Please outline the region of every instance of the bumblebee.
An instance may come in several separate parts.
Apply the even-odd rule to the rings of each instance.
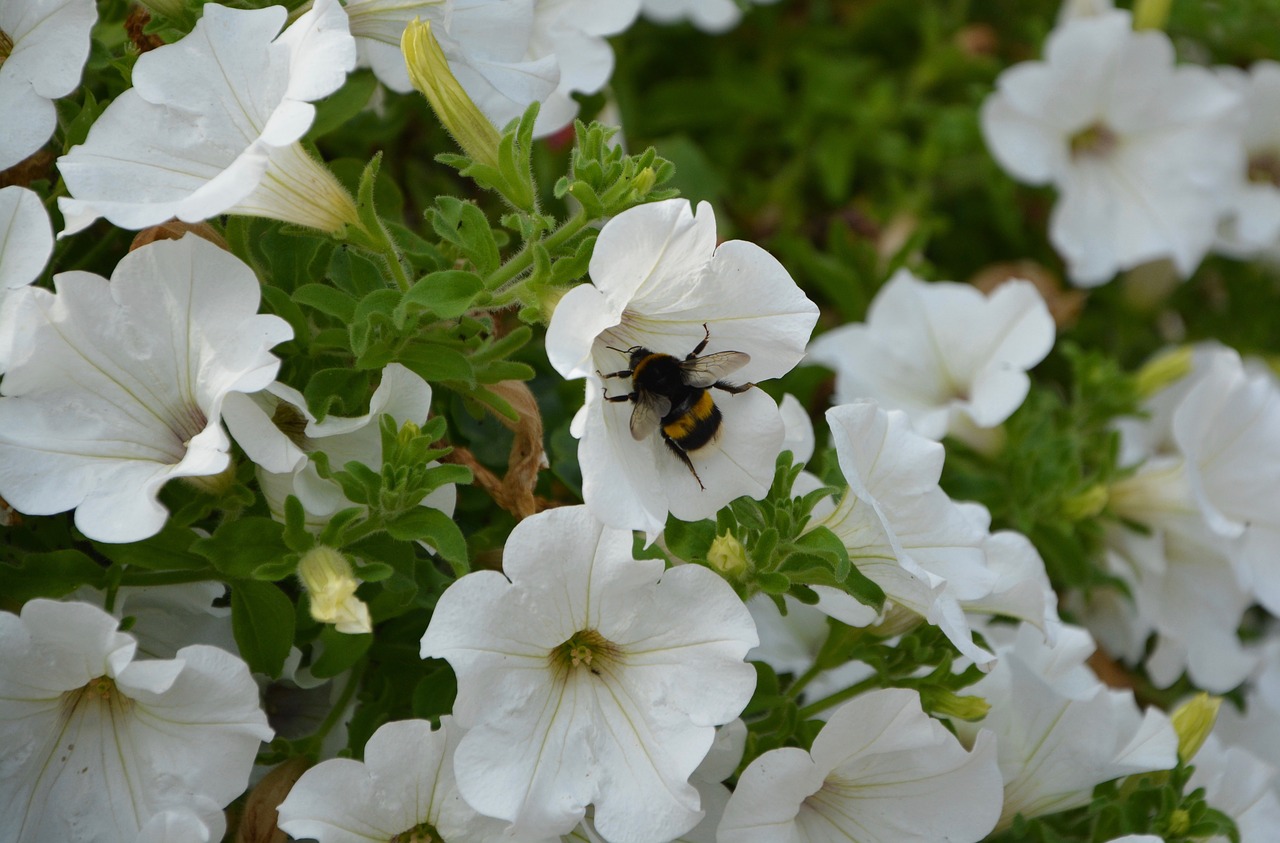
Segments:
[[[599,373],[602,379],[630,377],[633,391],[624,395],[610,396],[605,388],[605,400],[612,402],[634,402],[629,428],[633,438],[640,441],[658,431],[667,447],[691,472],[701,488],[705,488],[689,456],[712,441],[720,430],[722,416],[709,391],[714,388],[733,394],[741,393],[753,387],[751,383],[736,385],[720,380],[750,362],[749,354],[729,350],[699,357],[709,342],[709,330],[704,323],[704,339],[683,359],[636,345],[626,350],[612,349],[628,356],[630,368],[606,374]]]

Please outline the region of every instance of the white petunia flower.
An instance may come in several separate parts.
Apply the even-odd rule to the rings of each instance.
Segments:
[[[1122,776],[1172,768],[1176,764],[1177,737],[1166,715],[1154,708],[1141,715],[1130,692],[1109,690],[1083,664],[1094,647],[1087,633],[1074,627],[1064,627],[1055,647],[1046,646],[1040,633],[1023,624],[1013,641],[997,646],[999,660],[992,671],[968,690],[988,701],[991,710],[980,724],[954,723],[961,737],[970,740],[978,727],[995,732],[1005,797],[997,829],[1006,829],[1018,813],[1029,819],[1087,804],[1095,786]]]
[[[1120,421],[1122,464],[1140,466],[1110,489],[1109,505],[1114,514],[1148,528],[1144,534],[1119,524],[1108,531],[1108,568],[1130,585],[1134,606],[1117,594],[1095,592],[1084,609],[1089,624],[1111,652],[1132,663],[1147,658],[1147,668],[1157,685],[1170,685],[1186,670],[1199,686],[1222,693],[1238,685],[1256,664],[1256,655],[1247,651],[1236,633],[1245,610],[1256,600],[1273,609],[1280,605],[1280,577],[1272,561],[1280,543],[1280,504],[1271,492],[1271,480],[1280,469],[1280,391],[1267,373],[1250,373],[1234,350],[1204,345],[1193,352],[1191,374],[1154,395],[1144,406],[1148,419]],[[1146,658],[1147,637],[1153,632],[1158,636],[1155,652]]]
[[[234,654],[239,654],[230,621],[231,609],[226,606],[215,606],[213,602],[226,594],[227,586],[220,582],[198,582],[156,586],[124,586],[116,590],[112,613],[117,619],[130,618],[129,633],[137,642],[137,652],[149,658],[170,659],[184,646],[198,643],[218,647]],[[73,593],[70,598],[104,607],[106,593],[83,585]]]
[[[939,627],[962,653],[981,665],[990,662],[993,657],[974,643],[961,603],[990,597],[999,576],[987,567],[983,544],[986,536],[970,515],[956,505],[938,485],[944,457],[942,445],[912,432],[906,414],[865,402],[834,407],[826,412],[839,462],[849,489],[832,514],[814,522],[814,526],[825,526],[843,541],[855,566],[884,590],[887,598],[886,612],[896,632],[916,624],[922,618]],[[877,621],[874,611],[835,589],[819,587],[819,609],[852,626],[864,626]]]
[[[1249,257],[1261,252],[1274,251],[1280,244],[1280,62],[1261,61],[1254,64],[1247,73],[1234,67],[1216,68],[1219,77],[1243,96],[1248,118],[1243,131],[1243,142],[1247,161],[1237,177],[1227,203],[1226,217],[1220,230],[1219,250],[1240,257]]]
[[[903,689],[885,689],[861,695],[838,709],[815,738],[811,753],[797,748],[774,749],[753,760],[743,773],[723,815],[717,843],[806,843],[810,841],[858,840],[862,843],[935,843],[940,840],[969,843],[981,840],[994,826],[1000,810],[1000,774],[996,764],[996,746],[989,733],[981,733],[970,753],[939,723],[921,710],[918,693]]]
[[[1186,786],[1187,791],[1204,787],[1207,804],[1225,813],[1234,821],[1240,834],[1240,843],[1270,843],[1280,825],[1280,771],[1247,750],[1239,747],[1224,747],[1215,735],[1210,734],[1192,761],[1195,770]],[[1227,837],[1217,836],[1205,839],[1207,843],[1227,843]]]
[[[369,65],[382,83],[401,94],[413,90],[400,43],[406,26],[416,18],[431,23],[431,34],[439,44],[456,79],[479,109],[499,128],[519,117],[533,101],[543,101],[554,93],[561,77],[556,55],[533,53],[536,0],[454,0],[448,3],[432,0],[354,0],[346,6],[362,64]]]
[[[132,72],[134,87],[116,98],[91,128],[86,141],[59,159],[58,165],[72,198],[58,199],[67,223],[63,235],[78,232],[102,216],[121,228],[140,229],[174,217],[191,223],[224,213],[273,218],[333,232],[358,222],[353,201],[333,175],[297,143],[315,119],[314,102],[340,89],[356,60],[346,15],[337,0],[316,0],[315,6],[281,33],[287,15],[283,5],[244,11],[207,3],[194,30],[181,40],[141,55]]]
[[[1132,32],[1128,12],[1119,12],[1069,20],[1048,36],[1044,61],[1022,63],[1004,72],[997,81],[997,92],[988,98],[981,111],[983,135],[994,157],[1013,177],[1030,184],[1056,184],[1060,194],[1049,221],[1049,239],[1066,261],[1072,282],[1088,287],[1105,283],[1119,271],[1159,258],[1169,258],[1184,277],[1191,274],[1214,242],[1219,215],[1242,166],[1241,97],[1206,68],[1174,65],[1174,48],[1163,31]]]
[[[959,503],[959,509],[985,534],[982,544],[987,569],[996,575],[990,594],[959,601],[967,613],[1004,616],[1024,621],[1042,631],[1047,644],[1053,645],[1062,625],[1057,612],[1057,597],[1049,580],[1042,558],[1030,540],[1021,533],[1007,530],[989,533],[991,517],[986,507],[976,503]]]
[[[430,408],[432,389],[420,376],[398,363],[386,365],[381,381],[370,399],[370,413],[357,417],[330,416],[318,423],[307,409],[304,395],[279,381],[252,395],[230,395],[223,412],[230,432],[258,468],[258,482],[273,516],[283,519],[285,498],[295,494],[305,510],[307,526],[320,530],[338,510],[354,506],[336,481],[321,477],[314,463],[308,460],[308,453],[324,452],[333,470],[341,470],[348,462],[357,462],[380,472],[383,458],[379,419],[387,414],[400,426],[407,422],[424,424]],[[456,489],[451,483],[432,492],[421,504],[452,514],[456,499]]]
[[[292,336],[289,326],[276,316],[258,315],[259,285],[252,271],[235,257],[192,234],[179,241],[158,241],[130,253],[116,266],[111,281],[83,271],[55,276],[56,294],[33,288],[21,291],[13,311],[22,328],[0,390],[0,495],[22,513],[49,514],[76,508],[76,525],[91,539],[124,543],[149,537],[162,529],[168,513],[156,498],[160,487],[171,478],[216,475],[229,465],[229,441],[220,424],[221,406],[228,393],[261,389],[273,380],[280,362],[267,350]]]
[[[865,324],[845,325],[817,337],[810,345],[809,359],[837,371],[835,404],[871,398],[886,408],[906,411],[916,432],[937,440],[949,434],[963,437],[973,428],[992,428],[1004,422],[1023,402],[1031,385],[1026,371],[1044,359],[1054,344],[1055,325],[1042,297],[1030,281],[1007,281],[987,296],[969,284],[923,282],[904,269],[898,271],[871,303]]]
[[[733,499],[746,494],[758,499],[766,494],[783,441],[783,425],[774,401],[757,388],[734,394],[714,388],[707,392],[722,420],[714,440],[686,453],[693,472],[665,441],[661,429],[635,439],[630,427],[636,403],[604,401],[605,391],[617,398],[632,390],[630,377],[599,378],[631,367],[628,349],[640,347],[682,359],[706,340],[701,356],[736,351],[750,358],[724,378],[737,386],[782,376],[800,360],[818,312],[777,260],[752,243],[731,240],[717,247],[714,214],[709,204],[700,204],[696,218],[688,202],[678,199],[638,206],[611,219],[600,232],[590,264],[592,283],[573,288],[558,302],[547,333],[547,352],[553,366],[566,378],[587,378],[586,405],[575,422],[585,501],[595,515],[610,526],[644,530],[651,541],[663,529],[668,513],[687,521],[708,518]]]
[[[17,185],[0,189],[0,373],[5,372],[12,342],[16,339],[18,328],[6,314],[6,301],[11,297],[7,292],[28,286],[41,274],[52,252],[54,242],[51,224],[39,196],[29,189]]]
[[[279,827],[295,839],[313,839],[322,843],[388,843],[393,840],[442,840],[451,843],[483,843],[514,838],[503,836],[507,822],[482,816],[461,799],[454,776],[453,758],[463,732],[452,717],[444,716],[438,730],[422,719],[385,723],[366,742],[363,762],[343,758],[326,760],[302,774],[279,808]]]
[[[669,24],[687,20],[701,30],[714,34],[726,32],[736,26],[742,18],[742,7],[734,0],[642,0],[642,9],[646,18],[659,23]],[[754,0],[759,4],[770,4],[778,0]]]
[[[575,91],[587,94],[598,93],[610,79],[614,65],[613,51],[606,38],[624,31],[633,23],[639,11],[640,0],[613,0],[603,3],[598,0],[536,0],[529,57],[554,56],[559,66],[559,81],[554,92],[543,101],[535,127],[535,136],[544,136],[570,124],[578,112],[578,104],[570,94]]]
[[[10,0],[0,5],[0,113],[5,117],[5,129],[0,134],[0,171],[13,166],[37,151],[49,140],[58,124],[53,100],[66,96],[77,88],[90,48],[90,32],[97,18],[96,4],[90,0]]]
[[[117,631],[117,619],[88,604],[35,600],[25,605],[20,616],[0,612],[0,741],[6,748],[0,763],[0,839],[17,843],[88,839],[108,843],[166,839],[164,829],[205,827],[214,841],[222,834],[215,813],[244,791],[260,743],[273,737],[258,703],[258,691],[244,662],[222,650],[198,644],[181,649],[174,660],[134,661],[136,643],[131,636]]]
[[[594,804],[594,827],[612,843],[664,843],[694,827],[702,817],[698,793],[688,780],[711,748],[716,727],[738,716],[754,690],[755,674],[742,658],[758,641],[748,610],[723,580],[702,566],[683,565],[664,572],[661,562],[633,560],[631,532],[602,526],[584,506],[544,511],[519,523],[505,544],[504,574],[482,570],[459,579],[441,596],[422,641],[422,656],[448,659],[459,680],[454,716],[467,731],[455,755],[455,771],[462,797],[481,813],[511,821],[516,832],[531,835],[568,834]]]

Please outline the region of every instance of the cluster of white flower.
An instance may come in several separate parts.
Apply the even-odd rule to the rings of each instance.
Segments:
[[[1212,249],[1243,257],[1274,250],[1280,241],[1280,130],[1275,107],[1280,81],[1275,62],[1261,61],[1247,71],[1175,63],[1174,46],[1168,36],[1157,30],[1134,31],[1130,13],[1099,2],[1065,3],[1061,20],[1046,42],[1043,61],[1024,62],[1004,72],[982,110],[982,128],[990,150],[1002,167],[1022,182],[1054,185],[1060,192],[1049,223],[1049,239],[1065,260],[1071,280],[1082,287],[1104,284],[1120,272],[1154,260],[1168,259],[1184,279]]]
[[[265,804],[269,832],[327,843],[682,843],[804,843],[837,840],[974,843],[1024,822],[1088,805],[1098,785],[1197,764],[1186,790],[1235,821],[1244,843],[1263,843],[1280,823],[1280,630],[1246,644],[1238,631],[1253,606],[1280,618],[1280,379],[1221,345],[1172,352],[1150,363],[1142,418],[1107,418],[1120,439],[1119,473],[1090,514],[1108,510],[1104,570],[1124,587],[1070,595],[1065,624],[1034,534],[992,527],[997,507],[953,499],[943,487],[947,447],[978,458],[995,455],[1058,336],[1051,309],[1034,283],[1013,278],[990,291],[896,271],[870,303],[864,322],[816,329],[821,313],[779,260],[752,242],[719,239],[712,205],[646,195],[657,175],[653,157],[624,179],[637,200],[594,230],[513,206],[506,229],[533,234],[497,283],[464,269],[469,253],[439,272],[477,289],[453,317],[508,308],[510,290],[578,233],[577,286],[547,284],[519,302],[544,321],[546,361],[562,378],[586,383],[573,424],[582,500],[498,523],[506,540],[468,574],[427,538],[396,533],[466,510],[453,481],[423,487],[361,535],[342,531],[386,502],[354,492],[359,482],[383,492],[411,470],[389,458],[445,412],[430,383],[392,353],[361,367],[379,378],[363,415],[333,416],[288,382],[293,344],[314,328],[296,301],[222,243],[214,229],[136,245],[107,278],[78,268],[41,280],[57,243],[42,197],[24,186],[0,188],[0,505],[29,517],[65,513],[71,550],[43,538],[0,562],[34,582],[25,552],[76,574],[1,602],[0,647],[0,840],[218,842],[228,833],[224,809],[245,792],[263,741],[312,765]],[[540,102],[534,136],[560,132],[614,72],[610,42],[642,16],[718,32],[736,25],[746,4],[715,0],[309,0],[297,8],[206,5],[187,35],[136,57],[127,88],[56,162],[67,239],[103,219],[126,230],[240,214],[300,225],[336,237],[375,237],[365,190],[358,201],[305,143],[321,101],[340,91],[358,64],[394,93],[422,86],[401,42],[423,20],[460,97],[496,133]],[[1244,257],[1280,247],[1280,65],[1262,62],[1248,72],[1175,64],[1170,40],[1103,2],[1069,2],[1039,61],[1008,69],[980,114],[990,152],[1017,179],[1059,188],[1048,235],[1081,286],[1163,257],[1187,276],[1212,249]],[[39,151],[56,132],[54,101],[76,89],[97,14],[90,0],[33,0],[0,6],[2,170]],[[392,579],[423,618],[418,654],[456,679],[456,697],[436,719],[351,719],[361,670],[328,687],[322,661],[343,647],[372,646],[401,597],[361,588]],[[1099,645],[1162,689],[1182,678],[1217,694],[1241,687],[1249,705],[1212,736],[1192,703],[1172,717],[1103,682],[1093,656]],[[357,760],[269,727],[259,684],[283,677],[322,689],[324,730],[369,729]],[[835,464],[807,474],[818,436],[800,402],[764,391],[805,361],[836,372],[822,440]],[[255,613],[281,610],[291,636],[265,677],[250,655]],[[228,563],[220,540],[249,518],[276,531],[263,554]],[[846,642],[944,651],[894,675]],[[407,322],[405,259],[388,248],[386,323]],[[161,490],[174,477],[228,498],[184,513]],[[347,555],[386,539],[396,563],[353,564]],[[705,528],[708,548],[680,559],[686,538]],[[767,720],[790,721],[784,740],[768,741]],[[410,468],[444,473],[435,449]],[[763,524],[753,547],[722,525],[752,530]],[[1262,721],[1271,736],[1244,750]],[[1139,833],[1112,842],[1164,843]]]

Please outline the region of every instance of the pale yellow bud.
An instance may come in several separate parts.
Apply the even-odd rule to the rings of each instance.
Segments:
[[[716,570],[725,576],[739,576],[747,570],[748,562],[745,548],[731,532],[724,535],[716,537],[707,553],[707,561]]]
[[[447,60],[432,32],[430,23],[416,19],[406,27],[401,44],[411,81],[416,89],[426,97],[438,118],[466,154],[476,162],[498,168],[498,150],[500,135],[489,119],[482,113],[456,79],[449,67]]]
[[[1100,513],[1105,507],[1109,500],[1109,490],[1105,485],[1096,484],[1080,494],[1064,500],[1062,507],[1064,516],[1071,521],[1078,521],[1092,518]]]
[[[1193,362],[1193,353],[1190,347],[1181,347],[1160,355],[1147,362],[1135,375],[1136,390],[1141,398],[1148,398],[1180,380],[1190,373]]]
[[[922,691],[922,704],[931,714],[967,721],[977,721],[982,719],[989,713],[990,704],[980,696],[972,695],[960,695],[950,691]]]
[[[1188,763],[1195,756],[1214,727],[1222,701],[1221,697],[1212,696],[1203,692],[1179,706],[1172,714],[1171,721],[1178,738],[1178,756],[1184,763]]]
[[[1134,8],[1133,26],[1134,30],[1157,29],[1162,29],[1167,21],[1171,5],[1171,0],[1136,0]]]
[[[361,581],[355,577],[351,564],[342,553],[330,547],[317,546],[303,555],[298,566],[298,574],[309,596],[311,616],[318,622],[332,624],[338,632],[350,634],[367,633],[373,631],[368,607],[354,595]]]

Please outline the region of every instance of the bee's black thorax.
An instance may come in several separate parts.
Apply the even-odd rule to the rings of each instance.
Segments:
[[[694,451],[708,444],[718,432],[722,421],[721,413],[706,389],[685,384],[681,369],[681,361],[676,357],[640,348],[631,353],[632,378],[633,388],[637,391],[663,396],[670,401],[670,410],[661,418],[661,431],[664,437],[674,443],[683,451]]]

